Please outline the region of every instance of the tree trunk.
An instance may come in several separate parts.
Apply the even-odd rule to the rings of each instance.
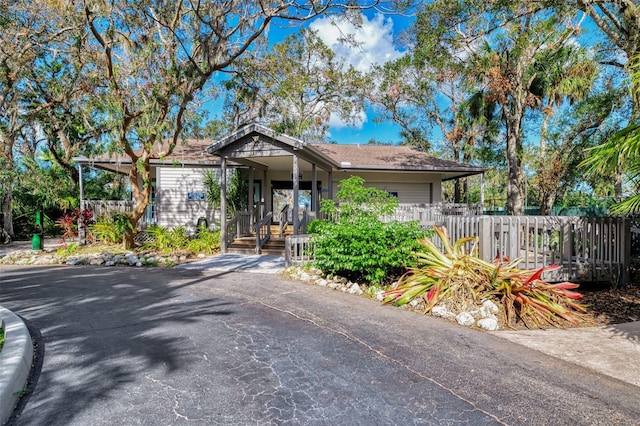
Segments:
[[[5,231],[11,238],[15,238],[15,235],[13,227],[12,204],[13,199],[12,188],[10,181],[8,185],[3,185],[4,189],[5,187],[2,199],[3,225]]]
[[[13,226],[13,217],[12,213],[13,199],[13,179],[14,165],[13,150],[14,140],[10,135],[4,134],[1,136],[2,148],[2,158],[5,170],[1,176],[0,185],[2,189],[1,195],[2,199],[3,226],[5,231],[11,238],[15,238],[15,234]]]
[[[539,214],[543,216],[549,216],[551,213],[554,203],[555,203],[556,195],[555,191],[543,191],[540,196],[540,210]]]
[[[454,203],[460,203],[461,197],[461,184],[460,179],[456,179],[454,182]]]
[[[125,230],[123,238],[123,247],[126,249],[133,249],[135,244],[134,239],[136,233],[138,221],[145,213],[151,191],[150,164],[148,159],[143,159],[141,166],[138,161],[132,161],[132,166],[129,175],[133,199],[135,202],[134,208],[129,217],[129,228]]]
[[[508,175],[507,188],[507,215],[524,215],[523,197],[524,179],[521,156],[522,154],[522,149],[520,137],[520,127],[522,115],[522,107],[519,105],[515,105],[513,114],[506,114],[507,140],[506,154]]]

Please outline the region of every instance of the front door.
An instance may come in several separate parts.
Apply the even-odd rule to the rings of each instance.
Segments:
[[[289,205],[289,222],[292,222],[293,202],[294,197],[293,184],[291,181],[272,181],[272,203],[275,223],[279,223],[279,213],[285,205]],[[312,181],[301,181],[300,185],[298,201],[299,208],[299,212],[307,211],[311,211],[313,207],[312,194]],[[321,186],[319,181],[318,183],[318,194],[321,193],[320,188]]]

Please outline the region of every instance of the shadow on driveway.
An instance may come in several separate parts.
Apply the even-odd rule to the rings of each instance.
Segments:
[[[193,360],[194,354],[190,351],[189,336],[163,333],[162,327],[181,328],[207,317],[233,314],[233,302],[216,298],[189,300],[178,293],[181,288],[193,285],[211,277],[204,278],[195,273],[182,271],[179,275],[166,269],[102,268],[75,268],[54,266],[23,269],[14,272],[8,268],[1,271],[0,303],[22,316],[36,332],[37,344],[36,353],[46,358],[45,364],[56,365],[59,369],[52,370],[45,367],[32,381],[37,381],[36,398],[32,399],[30,411],[37,410],[39,419],[48,419],[53,424],[65,424],[71,422],[75,415],[93,404],[109,399],[134,380],[142,370],[161,369],[168,373],[181,370]],[[29,424],[28,417],[20,418],[20,424]],[[33,395],[27,395],[21,406],[29,399]]]

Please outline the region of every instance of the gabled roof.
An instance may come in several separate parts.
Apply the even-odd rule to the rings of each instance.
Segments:
[[[425,172],[439,173],[443,180],[447,180],[484,173],[484,168],[454,161],[436,158],[414,147],[398,145],[363,145],[308,143],[301,140],[275,131],[258,123],[251,123],[213,143],[209,140],[201,139],[187,139],[177,144],[172,154],[162,159],[152,160],[151,165],[172,165],[177,163],[184,166],[215,167],[220,166],[220,159],[216,154],[235,143],[246,144],[252,143],[257,138],[264,137],[284,147],[291,153],[296,152],[302,159],[318,165],[326,170],[342,171]],[[73,158],[77,163],[90,165],[109,170],[123,172],[132,162],[126,154],[100,155],[92,158],[81,157]],[[258,164],[257,160],[246,162],[236,160],[241,164]]]
[[[215,153],[241,139],[254,134],[260,134],[280,142],[297,150],[302,148],[307,145],[304,141],[273,130],[263,125],[256,123],[251,123],[242,127],[219,140],[211,144],[207,148],[207,152],[211,153]]]

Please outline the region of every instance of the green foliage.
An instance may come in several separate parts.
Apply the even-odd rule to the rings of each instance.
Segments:
[[[202,225],[199,229],[196,235],[196,238],[188,242],[187,249],[195,253],[203,253],[208,255],[212,254],[219,249],[221,244],[220,233],[219,231],[212,231]]]
[[[151,240],[144,245],[146,249],[150,249],[165,253],[171,253],[185,249],[189,241],[188,233],[184,227],[177,227],[170,230],[164,227],[152,225],[146,231]]]
[[[516,268],[522,259],[503,262],[498,259],[492,263],[479,259],[475,249],[478,237],[463,238],[452,244],[444,228],[433,227],[442,243],[444,251],[439,250],[433,242],[427,239],[421,240],[422,250],[416,254],[418,267],[412,269],[400,279],[394,288],[384,293],[384,302],[402,306],[416,299],[423,299],[426,305],[425,312],[430,312],[436,305],[445,304],[452,310],[466,311],[476,308],[483,300],[494,300],[501,304],[507,326],[514,328],[517,322],[522,322],[527,328],[542,328],[546,326],[563,326],[569,324],[578,324],[586,310],[577,301],[583,296],[572,291],[579,285],[566,282],[557,284],[548,284],[541,279],[542,273],[547,270],[558,269],[557,264],[537,270],[520,270]],[[466,243],[475,243],[469,252],[465,248]]]
[[[331,200],[323,200],[322,211],[332,217],[337,217],[337,222],[323,221],[313,221],[307,230],[313,235],[315,260],[315,265],[328,274],[335,274],[353,279],[363,278],[370,283],[381,283],[412,263],[412,252],[418,248],[417,239],[425,234],[416,223],[382,222],[381,215],[392,213],[398,200],[382,190],[364,187],[364,180],[358,176],[341,181],[337,195],[340,202],[339,207]]]
[[[336,195],[340,204],[336,204],[334,200],[326,199],[322,200],[321,205],[321,211],[331,217],[339,216],[340,222],[348,222],[362,218],[364,216],[374,218],[378,218],[383,215],[388,215],[393,213],[398,206],[398,202],[397,198],[392,196],[386,191],[371,187],[364,187],[365,181],[362,177],[355,176],[342,180],[339,184],[339,188]]]
[[[124,234],[127,230],[133,230],[127,213],[119,212],[110,212],[110,213],[102,217],[97,218],[96,223],[89,227],[92,233],[97,240],[108,244],[117,244],[122,242]]]
[[[146,231],[151,240],[144,244],[144,248],[164,253],[173,253],[183,251],[188,251],[196,253],[212,254],[219,249],[221,243],[219,231],[212,231],[203,226],[200,227],[194,239],[190,239],[185,227],[179,227],[169,230],[164,227],[154,225],[149,227]]]
[[[237,211],[247,210],[248,192],[249,194],[248,182],[242,174],[241,170],[235,169],[231,178],[227,186],[227,207],[229,212],[233,214]],[[216,208],[220,208],[221,190],[219,174],[207,171],[204,177],[204,184],[206,188],[206,200]]]
[[[56,253],[59,257],[67,257],[76,254],[80,252],[80,248],[79,244],[74,242],[75,243],[71,243],[64,247],[59,248]]]

